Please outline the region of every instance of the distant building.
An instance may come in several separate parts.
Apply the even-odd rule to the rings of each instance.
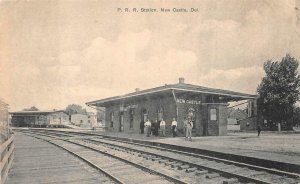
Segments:
[[[76,126],[80,127],[85,126],[83,127],[88,127],[90,126],[88,122],[88,116],[83,114],[72,114],[71,117],[71,123]]]
[[[245,110],[238,109],[230,108],[228,112],[228,118],[232,119],[236,119],[237,121],[240,120],[247,118],[248,116],[247,112],[243,111]]]
[[[97,124],[97,116],[92,112],[87,112],[87,114],[72,114],[71,117],[71,123],[76,126],[83,128],[91,128],[95,126],[96,128]]]
[[[228,130],[242,130],[240,131],[247,130],[256,130],[257,124],[257,107],[255,102],[253,101],[248,101],[246,110],[236,109],[233,108],[229,109],[228,114]]]
[[[64,110],[54,110],[52,111],[28,111],[10,112],[11,116],[11,120],[12,126],[21,127],[38,127],[57,126],[62,126],[68,124],[69,124],[69,117]]]
[[[91,128],[96,127],[100,127],[98,122],[97,121],[97,114],[96,114],[92,112],[87,112],[88,116],[87,114],[88,118],[88,123],[89,123]]]
[[[107,98],[85,103],[89,106],[98,107],[105,107],[105,127],[107,131],[122,132],[135,133],[139,133],[141,125],[149,118],[153,123],[156,119],[159,121],[163,118],[166,122],[167,133],[171,134],[171,123],[173,118],[176,118],[178,123],[178,134],[183,133],[183,123],[184,117],[190,118],[194,123],[193,133],[199,136],[222,135],[227,135],[227,124],[228,112],[227,110],[228,102],[232,101],[249,100],[255,100],[258,96],[226,90],[210,88],[184,83],[184,78],[180,78],[179,83],[161,86],[155,88],[144,90],[136,90],[135,92],[124,95]]]

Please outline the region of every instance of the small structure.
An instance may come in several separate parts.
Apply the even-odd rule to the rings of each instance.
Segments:
[[[153,123],[157,119],[159,122],[163,118],[166,122],[167,133],[171,133],[171,122],[174,117],[178,122],[178,133],[183,133],[183,123],[184,117],[191,119],[194,123],[193,131],[195,135],[201,136],[220,135],[227,135],[227,110],[228,102],[232,101],[249,100],[255,100],[257,95],[253,95],[226,90],[210,88],[184,83],[184,78],[180,78],[179,83],[161,86],[155,88],[144,90],[136,90],[135,92],[124,95],[89,102],[85,103],[89,106],[100,107],[105,107],[105,126],[108,131],[123,132],[139,133],[142,126],[146,119],[150,119]]]
[[[57,126],[61,126],[65,125],[70,124],[69,119],[69,117],[64,110],[54,110],[52,111],[28,111],[10,112],[11,116],[11,120],[12,126],[21,127],[40,127]]]

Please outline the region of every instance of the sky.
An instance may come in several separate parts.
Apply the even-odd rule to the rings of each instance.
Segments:
[[[188,0],[184,1],[174,0],[170,1],[164,0],[125,0],[121,1],[113,0],[108,1],[100,0],[42,0],[12,1],[2,0],[0,4],[0,98],[10,105],[10,111],[17,111],[34,105],[42,110],[57,109],[63,109],[69,104],[78,104],[84,106],[86,102],[133,92],[135,88],[146,89],[163,85],[177,83],[179,77],[184,77],[186,83],[253,94],[264,75],[263,63],[268,60],[278,61],[288,53],[300,61],[300,0]],[[155,8],[159,10],[163,8],[175,8],[198,9],[198,12],[124,12],[125,8],[138,8]]]

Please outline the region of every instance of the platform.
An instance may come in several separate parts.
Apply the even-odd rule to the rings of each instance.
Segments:
[[[101,174],[91,167],[80,160],[76,157],[65,151],[49,143],[23,134],[15,131],[16,138],[15,136],[15,156],[12,167],[9,174],[6,184],[18,184],[22,183],[39,184],[61,183],[74,184],[82,184],[80,183],[93,184],[104,183],[106,182]]]
[[[121,137],[135,139],[157,143],[162,143],[170,145],[199,149],[207,151],[208,155],[210,153],[225,153],[230,155],[245,156],[259,159],[263,160],[267,160],[284,163],[298,165],[300,169],[300,134],[290,133],[264,132],[258,137],[256,132],[250,133],[230,133],[226,136],[193,137],[192,143],[183,137],[156,137],[154,136],[150,137],[140,134],[110,133],[106,132],[107,133],[101,133],[110,136]]]
[[[188,141],[183,137],[166,137],[154,136],[146,137],[145,134],[139,134],[133,133],[131,134],[119,132],[117,133],[113,132],[93,131],[88,131],[64,129],[54,129],[52,130],[64,131],[85,132],[95,134],[134,139],[145,141],[174,145],[205,150],[251,157],[294,164],[300,165],[300,134],[289,132],[261,132],[261,135],[258,137],[256,132],[249,132],[251,133],[244,132],[234,133],[230,133],[226,136],[216,136],[198,137],[194,137],[192,142]]]
[[[256,133],[240,133],[236,134],[231,134],[228,136],[216,137],[194,137],[192,142],[186,140],[182,137],[177,138],[157,139],[151,141],[170,144],[195,148],[199,148],[219,152],[226,153],[258,158],[263,159],[276,161],[281,162],[296,164],[300,166],[300,134],[264,134],[258,137]]]
[[[157,137],[153,136],[147,137],[143,134],[132,134],[117,132],[119,133],[98,131],[85,131],[65,129],[51,129],[57,131],[64,131],[83,132],[100,135],[130,139],[136,142],[145,141],[152,145],[159,145],[164,147],[186,151],[195,152],[210,156],[215,156],[220,158],[252,164],[265,167],[274,168],[287,171],[300,173],[300,148],[299,144],[300,140],[300,134],[289,132],[264,132],[264,130],[258,138],[256,132],[248,133],[230,133],[226,136],[193,137],[193,141],[191,142],[182,137]]]

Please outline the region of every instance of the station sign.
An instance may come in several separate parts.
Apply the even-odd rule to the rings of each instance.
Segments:
[[[138,105],[136,104],[127,106],[122,105],[121,104],[120,109],[121,113],[123,111],[128,111],[129,109],[133,109],[138,107]]]
[[[188,104],[197,105],[201,104],[201,101],[200,100],[186,99],[177,98],[176,101],[177,103],[184,104]]]

